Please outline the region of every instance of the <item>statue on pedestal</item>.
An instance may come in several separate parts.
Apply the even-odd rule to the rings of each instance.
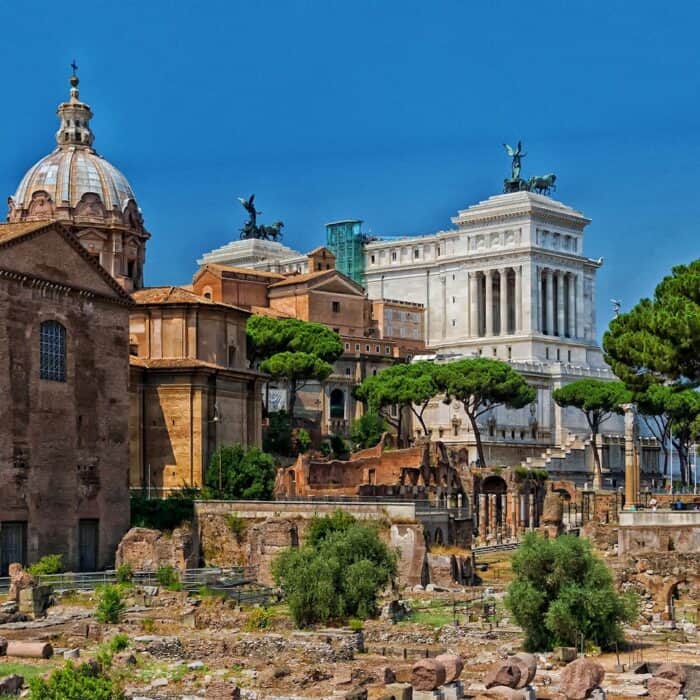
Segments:
[[[518,141],[515,149],[507,144],[503,144],[508,156],[512,158],[511,169],[511,178],[504,179],[504,192],[509,193],[523,191],[533,192],[540,194],[548,195],[551,191],[556,189],[555,185],[556,175],[552,173],[542,176],[534,176],[526,180],[521,177],[521,169],[522,159],[528,154],[523,152],[521,141]]]
[[[253,194],[247,199],[238,196],[238,199],[249,215],[249,219],[245,223],[242,229],[240,229],[240,239],[256,239],[277,241],[282,238],[281,230],[285,224],[280,220],[269,226],[263,225],[257,225],[257,218],[262,212],[256,209],[254,203],[255,195]]]

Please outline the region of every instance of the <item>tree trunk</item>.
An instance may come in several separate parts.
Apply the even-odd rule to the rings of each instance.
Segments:
[[[466,412],[474,432],[480,469],[486,467],[486,462],[480,433],[480,429],[477,423],[476,418],[471,412],[467,411]],[[465,410],[467,408],[465,404]]]
[[[594,461],[593,490],[601,490],[603,486],[602,483],[602,467],[597,442],[597,430],[592,430],[592,444],[594,459]]]
[[[427,427],[423,418],[423,411],[424,409],[418,412],[411,406],[411,410],[416,417],[420,424],[422,428],[424,435],[426,436],[428,435],[428,431]]]
[[[297,397],[297,386],[296,381],[290,380],[288,384],[289,389],[288,406],[288,410],[292,421],[294,417],[294,409]]]

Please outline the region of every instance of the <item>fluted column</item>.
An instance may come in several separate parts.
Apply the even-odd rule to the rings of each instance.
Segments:
[[[517,334],[522,331],[522,317],[523,313],[522,304],[522,266],[517,266],[515,270],[514,304],[515,306],[514,330]]]
[[[479,325],[478,300],[477,296],[478,292],[477,283],[477,272],[469,272],[469,288],[470,310],[470,337],[477,337],[479,334]]]
[[[561,337],[565,336],[565,294],[564,285],[565,273],[561,270],[556,271],[557,279],[557,335]]]
[[[500,289],[500,335],[508,335],[508,299],[507,286],[508,277],[506,268],[499,269]]]
[[[574,338],[576,335],[576,308],[575,285],[575,275],[569,272],[568,277],[568,333],[569,337]]]
[[[554,335],[554,308],[553,281],[553,271],[546,267],[543,272],[545,276],[546,286],[546,321],[542,328],[544,332],[550,335]]]
[[[536,321],[534,330],[541,332],[544,332],[544,326],[543,322],[544,312],[544,303],[542,290],[543,272],[543,268],[538,266],[536,269],[536,293],[535,297],[536,309]]]
[[[491,336],[494,334],[493,301],[493,270],[486,270],[484,274],[485,278],[485,336]]]

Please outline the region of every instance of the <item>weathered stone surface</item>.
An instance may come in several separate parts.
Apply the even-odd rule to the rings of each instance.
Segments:
[[[445,683],[446,675],[445,667],[434,659],[421,659],[413,665],[411,673],[411,684],[415,690],[430,691]]]
[[[674,662],[668,662],[662,664],[653,675],[658,678],[663,678],[671,680],[683,685],[687,682],[687,672],[683,666]]]
[[[43,585],[33,585],[19,590],[18,599],[18,608],[20,613],[33,617],[43,616],[50,604],[51,600],[52,590],[51,586]]]
[[[445,683],[449,683],[459,678],[462,672],[464,665],[462,658],[460,656],[453,654],[441,654],[435,657],[435,661],[436,661],[444,666],[446,673]]]
[[[672,679],[661,677],[653,677],[647,680],[647,688],[649,696],[653,700],[675,700],[682,690],[682,684]]]
[[[561,496],[557,492],[551,491],[547,491],[544,499],[542,516],[541,517],[541,522],[543,525],[558,526],[562,525],[563,515],[563,504]]]
[[[14,674],[0,679],[0,696],[10,695],[14,695],[18,694],[24,684],[24,677]]]
[[[555,658],[560,661],[567,663],[573,661],[577,658],[577,651],[575,647],[555,647],[554,652]]]
[[[116,567],[127,563],[136,571],[154,571],[163,566],[168,565],[180,570],[195,567],[195,550],[191,528],[187,526],[174,529],[171,536],[166,536],[159,530],[138,527],[130,529],[124,536],[118,546],[116,556]]]
[[[21,591],[25,589],[30,588],[36,584],[34,577],[28,572],[18,563],[13,563],[9,565],[8,571],[10,582],[8,594],[8,598],[19,603],[19,596]]]
[[[518,666],[520,673],[520,679],[515,688],[523,688],[530,684],[534,680],[537,670],[537,660],[534,655],[527,653],[519,653],[509,659],[510,662]]]
[[[7,656],[49,659],[53,654],[53,648],[50,644],[42,642],[9,641],[6,650]]]
[[[484,686],[488,689],[498,686],[503,686],[511,688],[517,688],[520,681],[521,675],[520,667],[509,659],[504,661],[499,660],[492,664],[486,672],[484,679]]]
[[[526,700],[525,694],[520,690],[505,686],[494,686],[483,691],[477,696],[476,700]]]
[[[585,657],[581,657],[567,665],[561,673],[560,682],[560,690],[565,695],[568,700],[583,700],[591,695],[592,691],[600,685],[605,675],[605,672],[602,666]]]
[[[412,700],[413,695],[411,685],[406,683],[394,683],[386,686],[384,693],[379,700]]]

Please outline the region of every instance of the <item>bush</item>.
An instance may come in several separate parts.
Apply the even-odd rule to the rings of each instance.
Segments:
[[[247,528],[247,525],[244,519],[235,514],[231,513],[226,516],[226,524],[240,545],[240,542]]]
[[[29,680],[30,693],[29,700],[87,700],[123,700],[125,696],[112,680],[97,672],[88,664],[83,664],[77,667],[69,662],[62,668],[54,671],[47,680],[40,677]]]
[[[126,606],[123,601],[121,593],[117,586],[107,585],[98,589],[97,594],[98,603],[97,608],[96,617],[99,622],[107,624],[116,624],[121,620]]]
[[[133,570],[130,564],[124,563],[119,566],[116,571],[116,579],[118,583],[123,584],[127,584],[131,582],[133,578]]]
[[[178,573],[174,567],[170,565],[166,565],[158,568],[156,575],[156,580],[159,585],[172,591],[181,590],[181,587]]]
[[[28,572],[33,576],[37,576],[58,574],[64,572],[62,557],[64,555],[58,554],[49,554],[51,555],[46,555],[34,564],[28,567]]]
[[[213,498],[236,499],[250,499],[271,500],[276,473],[276,465],[272,456],[255,447],[246,448],[239,444],[221,446],[212,457],[205,475],[205,483],[208,491]]]
[[[330,445],[333,455],[337,458],[341,458],[348,455],[350,448],[347,442],[340,436],[335,434],[330,436]]]
[[[387,424],[383,417],[374,412],[367,412],[358,419],[352,422],[350,434],[352,442],[361,449],[372,447],[378,444],[382,435],[387,429]]]
[[[296,432],[296,437],[295,435],[297,451],[300,453],[305,453],[311,446],[311,438],[309,432],[304,428],[299,428]]]
[[[313,519],[308,530],[306,544],[302,547],[285,550],[273,563],[273,575],[284,592],[292,616],[298,627],[305,627],[318,622],[326,623],[331,620],[342,620],[349,617],[366,618],[375,615],[377,594],[396,576],[396,556],[380,538],[376,527],[358,522],[346,512],[338,511],[332,515]]]
[[[254,608],[248,615],[243,627],[243,631],[250,632],[262,630],[268,628],[270,624],[272,616],[270,612],[264,608]]]
[[[589,541],[568,535],[549,540],[534,533],[528,533],[512,559],[513,580],[507,591],[506,604],[525,633],[525,648],[529,651],[549,650],[556,646],[577,646],[582,634],[585,641],[607,650],[623,641],[621,623],[634,621],[637,614],[637,602],[634,594],[620,594],[615,590],[610,572],[603,562],[593,554]]]
[[[109,649],[112,654],[117,653],[124,650],[129,646],[130,642],[129,637],[125,634],[120,633],[116,635],[109,640]]]
[[[148,617],[141,620],[141,627],[142,631],[150,634],[154,631],[155,627],[155,622],[153,618]]]
[[[185,488],[170,494],[166,499],[148,498],[142,494],[131,496],[131,527],[143,527],[161,530],[170,531],[178,527],[183,523],[191,521],[194,515],[194,499],[200,492],[195,489]]]
[[[288,412],[284,411],[270,412],[268,418],[268,426],[264,433],[263,440],[263,448],[266,452],[286,456],[291,456],[292,450],[292,419]]]

